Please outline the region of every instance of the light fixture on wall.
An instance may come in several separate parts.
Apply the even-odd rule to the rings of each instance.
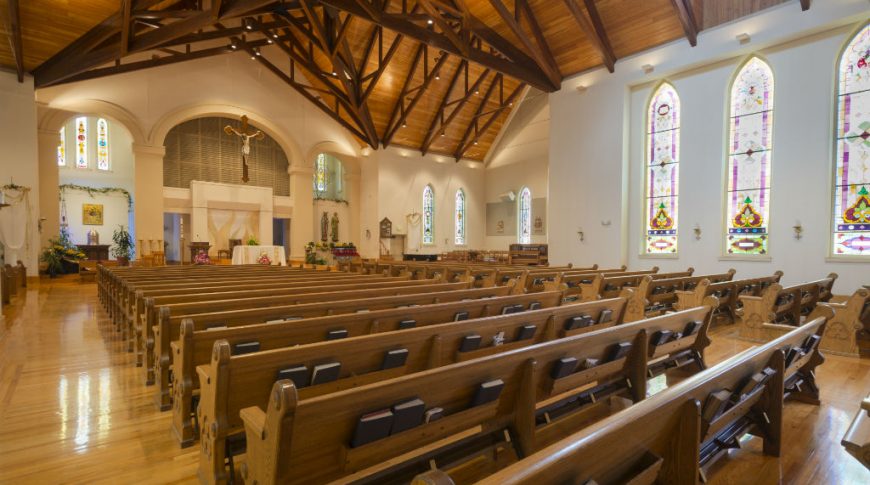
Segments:
[[[654,72],[654,66],[650,64],[645,64],[641,66],[642,71],[646,74],[650,74]]]
[[[586,92],[587,88],[587,86],[583,85],[577,85],[576,88],[575,88],[578,93],[582,94]]]
[[[799,241],[802,237],[803,229],[802,225],[800,221],[796,221],[796,223],[793,227],[794,234],[794,238]]]
[[[696,223],[693,229],[694,234],[696,240],[700,240],[702,231],[700,226]]]
[[[581,227],[578,227],[578,231],[577,232],[580,242],[584,242],[585,238],[585,236],[584,232]]]
[[[748,44],[751,40],[751,36],[749,34],[745,33],[741,33],[735,36],[735,37],[739,44],[742,45]]]
[[[371,153],[371,148],[367,146],[361,149],[361,153],[364,157],[368,157]]]

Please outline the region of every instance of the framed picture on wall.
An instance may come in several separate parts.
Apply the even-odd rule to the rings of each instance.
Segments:
[[[83,225],[103,225],[103,204],[83,204],[82,209],[82,221]]]

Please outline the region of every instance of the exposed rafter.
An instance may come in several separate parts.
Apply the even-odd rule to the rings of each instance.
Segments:
[[[694,13],[691,0],[672,0],[672,3],[678,15],[681,24],[687,39],[692,47],[697,46],[697,40],[698,30],[695,13]]]
[[[435,117],[432,121],[426,137],[420,151],[424,154],[428,153],[429,149],[435,138],[435,129],[437,128],[444,133],[470,99],[474,96],[479,94],[480,85],[484,81],[491,71],[487,69],[479,76],[472,86],[467,87],[463,97],[453,101],[448,101],[446,95],[444,100],[442,100],[441,107]],[[449,105],[454,105],[451,113],[444,119],[444,111]]]
[[[458,147],[458,152],[453,154],[458,162],[472,146],[477,145],[480,139],[490,128],[494,123],[508,108],[512,107],[514,103],[526,88],[526,85],[521,83],[514,90],[507,98],[501,99],[499,105],[494,109],[489,112],[480,113],[476,116],[471,125],[474,129],[474,135],[468,143]],[[490,116],[481,127],[479,124],[479,120],[485,116]]]
[[[432,68],[428,69],[428,48],[422,43],[418,48],[412,65],[395,105],[383,139],[383,145],[388,147],[398,129],[404,126],[408,116],[428,89],[433,79],[440,76],[440,71],[448,58],[447,54],[442,53]],[[418,86],[412,87],[412,83],[422,60],[423,66],[423,78]],[[405,104],[406,98],[414,93],[409,104]]]
[[[614,72],[616,59],[602,23],[599,16],[593,0],[584,0],[590,17],[588,19],[575,0],[563,0],[580,28],[591,42],[594,47],[601,57],[604,64],[610,73]]]
[[[7,0],[8,6],[8,24],[7,29],[11,50],[15,60],[17,75],[19,83],[23,82],[24,76],[23,51],[19,0]]]
[[[501,18],[523,45],[527,51],[554,84],[560,85],[562,78],[549,50],[545,54],[546,42],[541,45],[535,44],[522,28],[520,24],[521,14],[527,15],[531,11],[526,4],[527,9],[521,10],[520,1],[516,1],[516,8],[515,12],[511,13],[501,0],[490,0],[491,4],[499,14]],[[542,42],[542,37],[536,37],[536,42]],[[535,23],[533,16],[529,21]]]

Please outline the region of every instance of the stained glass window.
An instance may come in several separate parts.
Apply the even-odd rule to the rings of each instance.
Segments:
[[[109,170],[109,152],[108,129],[108,124],[106,120],[100,117],[97,121],[97,168],[100,170]]]
[[[314,183],[316,192],[325,192],[327,188],[327,162],[325,154],[319,154],[316,159],[315,170],[315,176]]]
[[[87,117],[80,117],[75,120],[76,132],[76,168],[88,168],[87,137]]]
[[[646,221],[645,250],[646,254],[677,254],[677,227],[679,180],[680,108],[679,96],[671,84],[663,83],[653,94],[647,110],[646,153],[646,202],[644,210],[644,217]]]
[[[834,198],[833,242],[832,247],[834,255],[870,256],[870,24],[866,24],[849,42],[842,53],[839,61],[838,80],[836,151]]]
[[[455,245],[466,245],[466,216],[465,195],[463,189],[458,189],[455,195]]]
[[[59,135],[59,144],[57,148],[57,162],[58,166],[66,166],[65,145],[65,127],[61,127]]]
[[[733,255],[766,255],[768,251],[768,238],[772,149],[772,136],[774,97],[774,77],[769,65],[757,57],[752,57],[740,68],[731,85],[729,120],[730,130],[728,150],[726,217],[726,252]]]
[[[431,186],[427,185],[423,191],[423,213],[422,228],[423,232],[422,239],[423,244],[434,244],[434,192]]]
[[[529,244],[531,241],[531,195],[530,191],[526,186],[520,191],[518,213],[519,243],[524,244]]]

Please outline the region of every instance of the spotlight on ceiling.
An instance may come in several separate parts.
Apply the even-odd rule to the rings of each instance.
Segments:
[[[432,19],[428,19],[427,22],[428,25],[433,25],[434,21]]]
[[[252,30],[253,28],[253,23],[251,19],[247,18],[246,17],[243,21],[244,28],[247,30]]]

